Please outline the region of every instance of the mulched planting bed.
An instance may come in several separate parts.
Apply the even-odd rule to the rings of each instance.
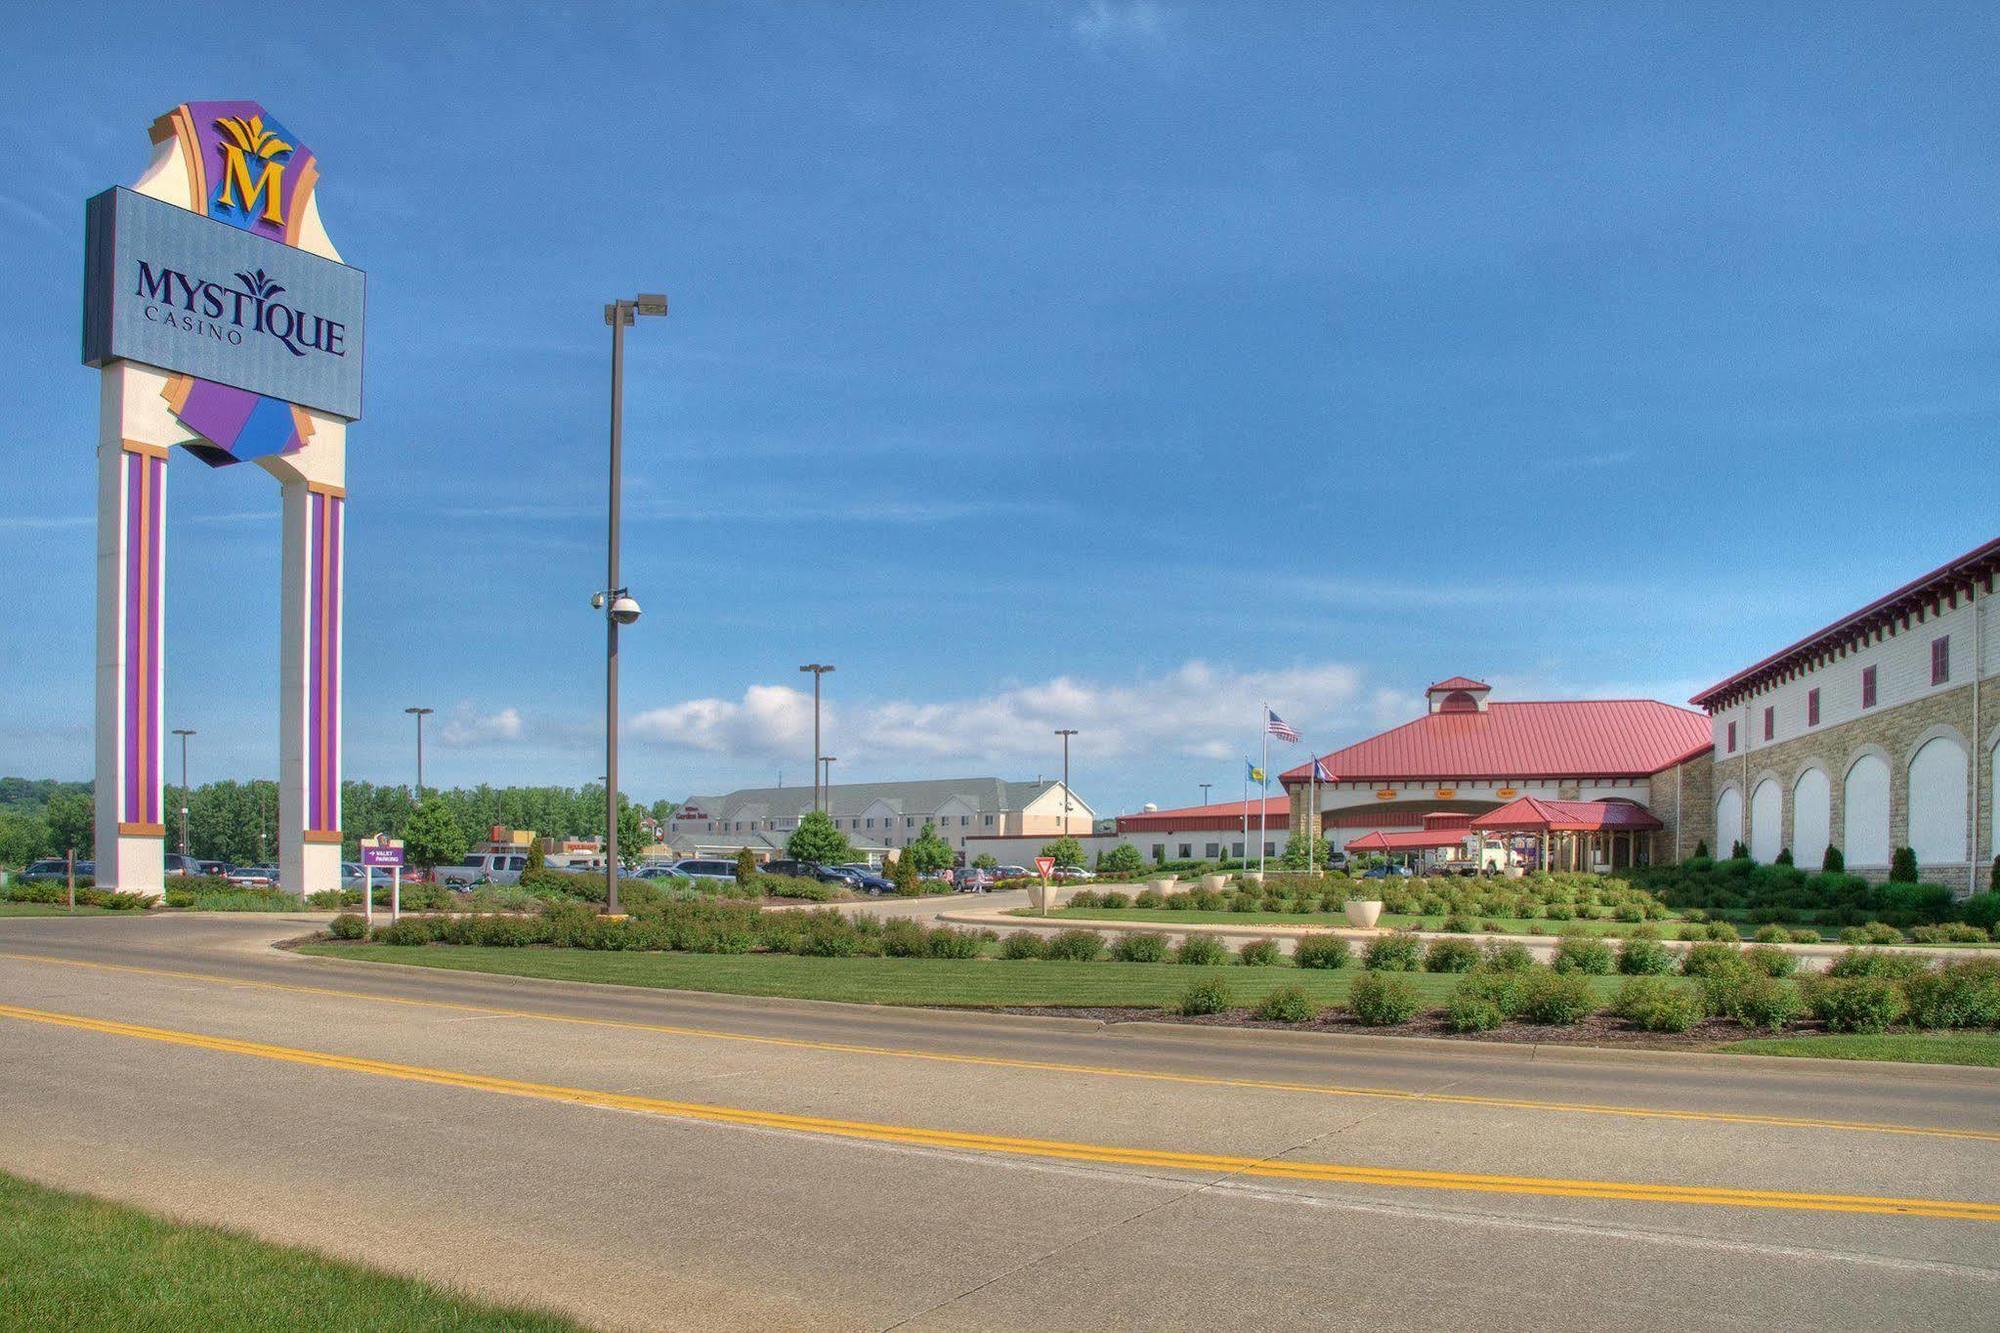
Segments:
[[[1386,1026],[1365,1025],[1343,1010],[1330,1010],[1313,1021],[1297,1024],[1258,1020],[1250,1008],[1233,1008],[1220,1014],[1191,1017],[1153,1009],[1097,1007],[1023,1006],[984,1009],[980,1012],[1078,1018],[1109,1023],[1156,1022],[1210,1027],[1257,1028],[1294,1032],[1317,1032],[1367,1036],[1443,1038],[1462,1041],[1687,1050],[1701,1050],[1748,1038],[1778,1039],[1826,1035],[1823,1024],[1806,1020],[1778,1034],[1748,1027],[1728,1018],[1708,1018],[1685,1033],[1650,1032],[1609,1014],[1594,1014],[1573,1025],[1543,1025],[1511,1021],[1487,1032],[1457,1033],[1448,1027],[1441,1009],[1422,1012],[1405,1024]]]

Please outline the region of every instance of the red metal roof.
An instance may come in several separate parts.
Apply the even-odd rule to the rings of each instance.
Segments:
[[[1338,781],[1417,781],[1446,783],[1473,779],[1522,780],[1537,778],[1639,777],[1654,774],[1711,747],[1710,722],[1704,715],[1651,700],[1585,700],[1542,702],[1495,702],[1480,712],[1435,712],[1323,757],[1326,770]],[[1308,781],[1311,761],[1280,776],[1286,784]]]
[[[1623,801],[1552,801],[1525,795],[1473,820],[1472,829],[1485,832],[1541,831],[1584,832],[1657,830],[1665,826],[1643,806]]]
[[[1468,829],[1460,829],[1455,831],[1431,830],[1412,832],[1375,832],[1348,841],[1344,848],[1349,852],[1419,850],[1459,846],[1469,835]]]
[[[1259,819],[1261,806],[1265,826],[1272,831],[1281,831],[1289,825],[1289,797],[1276,796],[1261,801],[1256,799],[1117,816],[1117,826],[1119,833],[1194,831],[1240,828],[1245,812],[1254,825]]]
[[[1490,686],[1485,683],[1462,676],[1455,676],[1431,685],[1426,692],[1451,691],[1490,690]]]
[[[1991,592],[1994,573],[2000,569],[2000,537],[1954,559],[1697,694],[1689,702],[1702,707],[1725,706],[1735,697],[1818,656],[1839,651],[1849,642],[1933,602],[1956,598],[1959,589],[1968,588],[1974,580],[1983,580],[1986,592]]]

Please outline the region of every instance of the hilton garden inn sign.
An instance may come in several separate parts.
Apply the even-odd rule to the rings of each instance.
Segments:
[[[317,157],[297,136],[254,101],[184,103],[153,123],[153,158],[133,187],[108,189],[87,203],[83,361],[100,372],[96,757],[96,879],[103,886],[156,895],[163,890],[164,497],[168,460],[176,447],[213,468],[252,461],[278,480],[282,494],[279,841],[282,884],[295,894],[337,888],[340,880],[341,705],[346,429],[361,415],[365,277],[341,261],[319,218]]]

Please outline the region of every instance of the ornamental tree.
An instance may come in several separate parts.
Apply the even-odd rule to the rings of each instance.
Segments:
[[[1115,874],[1135,873],[1144,869],[1144,858],[1136,847],[1126,843],[1121,843],[1105,851],[1099,859],[1099,870],[1104,873]]]
[[[839,831],[831,817],[824,812],[814,811],[804,816],[786,843],[787,854],[792,859],[816,865],[836,865],[853,859],[853,852],[847,838]]]
[[[459,863],[466,855],[468,843],[463,831],[444,802],[436,797],[427,797],[417,806],[404,831],[405,854],[411,864],[426,871],[433,870],[439,865]]]
[[[1039,855],[1053,859],[1057,867],[1070,868],[1081,868],[1084,864],[1084,854],[1079,841],[1075,837],[1066,835],[1044,845],[1041,849]]]
[[[910,860],[918,873],[930,873],[948,868],[954,863],[955,856],[949,844],[935,832],[933,824],[926,822],[918,837],[905,848],[900,859]]]
[[[1280,865],[1286,870],[1304,870],[1308,868],[1309,858],[1312,867],[1324,869],[1329,862],[1330,846],[1324,838],[1319,839],[1315,847],[1309,834],[1294,832],[1289,837],[1280,859]]]

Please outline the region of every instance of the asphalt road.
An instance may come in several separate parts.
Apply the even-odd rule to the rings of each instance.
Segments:
[[[1458,1044],[869,1008],[571,985],[299,958],[267,947],[318,918],[0,918],[0,1169],[623,1327],[1650,1327],[1995,1328],[2000,1314],[2000,1074],[1986,1071]]]

